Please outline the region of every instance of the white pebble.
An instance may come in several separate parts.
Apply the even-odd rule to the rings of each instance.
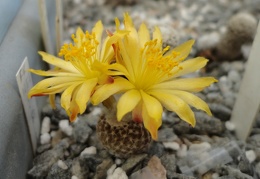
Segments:
[[[96,147],[92,146],[90,147],[88,147],[83,150],[80,155],[82,156],[83,155],[94,155],[98,152],[97,151]]]
[[[249,150],[245,152],[245,154],[247,158],[250,163],[254,162],[256,159],[256,154],[253,150]]]
[[[199,50],[209,49],[212,48],[216,47],[220,39],[220,37],[219,33],[215,32],[211,32],[213,33],[206,34],[200,37],[197,42],[197,46]]]
[[[235,129],[235,124],[234,123],[230,121],[226,121],[225,124],[226,129],[228,129],[230,131],[234,131]]]
[[[183,144],[182,144],[180,148],[177,152],[177,156],[181,158],[184,157],[188,156],[187,155],[187,145]]]
[[[112,174],[107,176],[107,179],[128,179],[128,178],[125,172],[122,168],[118,167],[119,168],[116,168]]]
[[[92,115],[96,116],[100,116],[101,115],[103,110],[99,107],[95,107],[91,113]]]
[[[219,174],[217,173],[213,173],[211,177],[213,179],[218,179],[219,178]]]
[[[180,145],[176,142],[163,142],[164,147],[167,149],[171,149],[176,151],[180,149]]]
[[[47,116],[45,116],[42,121],[41,132],[41,134],[48,133],[50,130],[50,118]]]
[[[112,175],[117,166],[115,165],[117,164],[113,164],[107,171],[107,176]]]
[[[121,165],[122,164],[122,160],[117,158],[118,159],[115,159],[116,166],[117,165]]]
[[[228,72],[228,79],[232,81],[232,82],[236,82],[235,83],[240,81],[241,79],[240,75],[236,70],[232,70]]]
[[[59,122],[59,126],[60,130],[68,136],[71,136],[72,134],[73,128],[69,125],[69,121],[67,120],[60,120]]]
[[[57,131],[51,131],[50,134],[51,137],[55,137],[57,133]]]
[[[246,44],[247,45],[243,45],[241,48],[242,53],[244,58],[247,59],[248,59],[252,48],[252,47],[251,43],[250,45]]]
[[[67,170],[68,168],[68,167],[62,160],[58,160],[57,164],[59,168],[64,169],[62,170]]]
[[[74,175],[70,178],[73,179],[78,179],[78,177]]]
[[[211,145],[207,142],[204,142],[196,144],[191,144],[189,148],[189,152],[197,153],[201,153],[201,152],[209,150],[211,147]]]
[[[40,138],[40,142],[43,146],[43,144],[47,144],[50,143],[51,137],[49,133],[45,133],[41,135]]]

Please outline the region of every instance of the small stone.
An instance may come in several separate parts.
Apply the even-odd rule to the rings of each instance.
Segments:
[[[90,173],[88,165],[84,162],[80,161],[81,160],[77,157],[78,158],[74,158],[73,161],[72,165],[70,170],[71,170],[72,175],[77,177],[79,179],[83,179],[88,178],[88,177]]]
[[[187,155],[187,145],[183,144],[179,147],[181,148],[177,151],[177,156],[181,158],[184,157],[188,156]]]
[[[153,174],[150,168],[146,166],[146,167],[143,168],[131,174],[132,175],[128,178],[131,179],[157,179]]]
[[[91,112],[92,115],[97,116],[101,116],[103,112],[102,108],[100,107],[97,107],[93,108],[93,110]]]
[[[72,160],[70,159],[69,159],[65,161],[64,162],[60,160],[58,160],[58,162],[53,165],[52,166],[48,174],[46,179],[53,179],[58,178],[67,179],[71,179],[72,174],[70,170],[67,169],[70,168],[72,164]]]
[[[53,147],[54,146],[58,143],[60,142],[60,141],[64,136],[63,132],[60,130],[56,131],[52,131],[51,133],[52,139],[51,143]]]
[[[235,83],[240,82],[241,78],[239,73],[237,71],[233,70],[232,70],[228,72],[228,77],[227,75],[228,80],[229,80]]]
[[[153,142],[151,146],[148,151],[149,156],[151,156],[155,155],[159,157],[160,157],[164,154],[165,150],[165,147],[163,146],[164,145],[158,142]]]
[[[41,134],[48,133],[49,133],[50,129],[50,118],[47,116],[45,116],[42,121],[41,132]]]
[[[178,139],[177,135],[175,134],[174,133],[172,128],[162,128],[164,129],[160,129],[158,132],[158,141],[161,142],[171,142]]]
[[[107,174],[107,170],[113,165],[113,160],[110,158],[103,160],[103,162],[97,166],[96,171],[96,175],[95,173],[94,179],[98,179],[105,178]]]
[[[218,179],[219,178],[219,174],[217,173],[213,173],[211,176],[212,179]]]
[[[59,123],[59,127],[62,132],[68,136],[71,136],[72,134],[72,132],[73,128],[69,125],[69,121],[67,120],[60,120]]]
[[[112,174],[107,176],[107,179],[128,179],[128,178],[125,172],[122,168],[119,167],[115,169]]]
[[[254,178],[250,176],[244,173],[243,173],[239,170],[230,166],[222,165],[217,169],[217,170],[221,171],[218,173],[224,172],[224,173],[229,175],[228,179],[230,178],[234,179],[233,178],[253,179]]]
[[[197,46],[198,50],[202,50],[215,48],[217,45],[220,39],[220,34],[217,32],[211,32],[211,33],[203,35],[197,40]]]
[[[64,170],[67,170],[68,168],[68,167],[62,160],[58,160],[57,164],[58,166],[59,167]]]
[[[117,164],[113,164],[107,171],[107,175],[112,175],[117,166],[115,165]]]
[[[88,124],[87,120],[84,120],[80,118],[74,125],[73,134],[73,138],[78,142],[82,143],[86,143],[86,142],[91,134],[92,134],[93,130],[88,126]]]
[[[258,162],[255,167],[256,174],[258,175],[258,178],[260,178],[260,162]]]
[[[80,179],[76,176],[74,175],[70,178],[73,179]]]
[[[90,169],[92,171],[96,171],[97,166],[102,163],[103,159],[100,156],[96,155],[80,155],[80,164],[82,165],[86,165],[86,167]]]
[[[245,68],[245,66],[244,62],[240,61],[235,61],[230,63],[231,67],[230,65],[230,70],[234,70],[239,72],[243,72]]]
[[[253,150],[249,150],[245,152],[246,157],[250,163],[254,162],[256,159],[256,154]]]
[[[198,112],[194,112],[194,113],[196,117],[196,125],[195,127],[191,127],[188,123],[184,121],[180,121],[178,124],[173,126],[175,134],[199,134],[216,135],[220,135],[222,134],[224,130],[224,126],[222,122],[217,118],[210,116],[209,117],[206,113],[199,111]]]
[[[248,142],[256,147],[259,147],[260,149],[260,134],[257,134],[253,135],[248,138]]]
[[[40,145],[37,149],[37,153],[39,154],[44,152],[51,148],[51,144],[50,143],[46,143],[48,144]]]
[[[176,151],[180,149],[180,145],[176,142],[163,142],[164,147],[167,149],[175,150]]]
[[[165,168],[167,172],[167,174],[166,172],[168,178],[170,178],[176,171],[177,166],[176,165],[176,158],[174,154],[165,154],[160,158],[161,160],[162,165],[165,167]]]
[[[83,150],[80,155],[82,156],[83,155],[93,155],[97,154],[97,150],[96,147],[92,146],[90,147],[88,147]]]
[[[253,170],[254,170],[252,165],[248,159],[246,153],[247,152],[249,151],[246,151],[246,152],[240,155],[239,158],[238,169],[242,172],[247,174],[251,176],[253,175]]]
[[[117,158],[115,160],[115,164],[118,166],[122,164],[122,160]]]
[[[207,142],[204,142],[196,144],[191,144],[189,147],[189,148],[188,152],[194,154],[194,155],[197,154],[201,153],[205,151],[209,151],[207,150],[211,149],[211,145]]]
[[[221,104],[212,103],[210,104],[209,105],[209,106],[214,116],[218,118],[223,121],[226,121],[230,119],[231,113],[232,111],[228,108],[225,106]]]
[[[234,123],[230,121],[226,121],[225,123],[225,127],[230,131],[234,131],[235,129],[235,124]]]
[[[40,138],[40,142],[43,146],[43,144],[47,144],[50,143],[51,137],[49,133],[45,133],[41,135]]]
[[[43,177],[47,176],[48,173],[53,164],[59,160],[61,158],[63,158],[64,154],[64,150],[68,148],[69,144],[69,141],[66,139],[64,139],[58,143],[54,148],[43,153],[34,158],[33,163],[33,168],[28,171],[28,174],[36,178],[39,177]]]
[[[133,157],[127,159],[123,165],[121,167],[127,174],[140,163],[141,163],[141,161],[148,155],[146,154],[137,154],[139,155],[131,156]]]
[[[232,86],[232,81],[227,78],[227,76],[222,76],[219,78],[219,82],[217,83],[219,87],[221,92],[224,93],[225,93],[231,90]]]
[[[152,156],[147,165],[150,169],[152,173],[155,177],[155,178],[160,179],[166,179],[166,170],[162,164],[160,159],[156,156]]]

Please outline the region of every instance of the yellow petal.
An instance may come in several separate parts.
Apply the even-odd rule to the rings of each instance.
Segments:
[[[192,92],[197,92],[201,91],[205,88],[211,85],[213,83],[218,81],[215,78],[211,77],[201,77],[199,78],[187,78],[175,79],[171,81],[163,82],[155,85],[150,88],[153,89],[165,89],[182,90]]]
[[[148,30],[146,25],[143,23],[142,23],[140,27],[138,32],[140,47],[143,48],[146,42],[150,40],[150,35],[149,30]]]
[[[103,43],[102,44],[101,52],[100,57],[98,60],[101,62],[105,63],[109,63],[108,64],[112,61],[114,56],[114,52],[112,46],[113,41],[111,42],[110,40],[110,43],[108,43],[109,39],[111,40],[110,37],[106,37]]]
[[[81,84],[79,83],[74,83],[74,84],[70,86],[62,93],[61,98],[61,105],[67,112],[70,109],[72,98],[73,93],[76,88],[77,87],[79,87],[77,86]]]
[[[82,83],[77,92],[75,99],[75,101],[79,108],[79,112],[81,115],[84,111],[85,112],[87,105],[87,103],[92,93],[94,88],[96,85],[98,80],[97,78],[93,78],[93,79],[88,80],[83,83]]]
[[[207,114],[211,116],[212,114],[206,102],[201,99],[195,95],[191,93],[184,91],[175,90],[171,90],[171,91],[168,92],[172,94],[173,94],[179,97],[187,103],[192,106],[196,108],[197,109],[205,111]]]
[[[44,76],[57,76],[72,77],[70,76],[75,77],[83,77],[83,75],[79,73],[72,73],[68,72],[64,71],[66,72],[59,70],[51,70],[47,71],[39,70],[29,69],[28,71],[37,75]]]
[[[110,96],[122,91],[133,89],[134,87],[127,79],[119,77],[114,80],[114,83],[110,84],[105,84],[103,85],[95,91],[91,98],[91,102],[95,105],[100,104],[98,103],[102,102]]]
[[[99,43],[97,47],[96,56],[97,54],[96,58],[99,59],[100,59],[101,55],[100,52],[101,44],[100,44],[101,42],[103,30],[103,25],[101,21],[99,20],[95,25],[93,29],[92,30],[93,34],[94,33],[96,37],[96,39]]]
[[[176,113],[180,118],[190,124],[194,127],[196,122],[195,119],[194,113],[193,112],[187,103],[185,102],[180,98],[172,94],[171,94],[164,92],[153,90],[155,91],[150,91],[150,94],[157,98],[163,105],[165,108]]]
[[[146,93],[142,90],[140,90],[140,91],[144,105],[146,108],[148,112],[148,115],[153,118],[157,120],[161,120],[163,109],[161,104],[158,100]]]
[[[44,61],[55,66],[65,70],[69,72],[75,73],[79,73],[79,72],[70,62],[66,61],[63,60],[47,53],[43,52],[39,51],[41,52],[38,52],[42,57]]]
[[[160,119],[156,119],[150,116],[148,111],[146,110],[148,110],[145,105],[144,103],[143,105],[142,112],[142,116],[145,128],[149,131],[153,140],[157,140],[158,136],[158,130],[162,123],[161,117]]]
[[[191,73],[196,71],[202,68],[207,64],[208,60],[202,57],[198,57],[196,58],[183,61],[185,62],[180,63],[180,65],[173,69],[171,72],[173,75],[172,77],[174,78]],[[180,67],[181,69],[178,68]]]
[[[112,70],[114,70],[110,72],[110,75],[113,75],[113,73],[117,73],[118,72],[123,74],[121,75],[123,75],[127,78],[131,77],[130,76],[127,70],[123,65],[116,63],[109,65],[109,68]]]
[[[170,54],[173,52],[177,52],[178,54],[178,55],[175,59],[174,57],[174,61],[178,61],[177,62],[184,60],[189,54],[191,50],[192,46],[193,45],[195,41],[194,40],[190,40],[186,42],[185,42],[182,44],[176,47],[170,51],[166,53],[166,57],[169,53]]]
[[[124,16],[124,21],[125,29],[130,32],[125,36],[124,41],[124,47],[120,46],[120,49],[126,48],[127,52],[131,57],[131,61],[130,61],[132,64],[133,70],[137,69],[137,66],[138,68],[140,62],[139,58],[140,52],[140,46],[139,41],[138,34],[134,26],[131,18],[128,13],[125,13]]]
[[[45,95],[48,94],[54,94],[59,93],[66,89],[69,86],[75,83],[75,80],[77,83],[77,81],[81,83],[81,80],[85,80],[83,78],[77,79],[79,78],[69,77],[51,77],[53,78],[48,78],[43,80],[39,82],[32,88],[30,90],[28,93],[28,97]]]
[[[55,96],[55,94],[50,94],[49,96],[49,100],[50,104],[53,109],[56,109]]]
[[[120,98],[117,105],[117,118],[119,122],[123,117],[126,114],[134,109],[139,102],[141,98],[140,93],[140,92],[134,89],[132,90],[130,90],[123,94]]]
[[[66,111],[70,118],[70,122],[74,122],[76,120],[77,116],[79,113],[79,108],[74,100],[72,100],[68,110],[66,110]],[[73,95],[72,99],[74,97]]]

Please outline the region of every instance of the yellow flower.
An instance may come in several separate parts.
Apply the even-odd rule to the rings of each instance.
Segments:
[[[55,66],[53,70],[46,71],[30,69],[29,71],[38,75],[50,77],[39,82],[28,92],[28,97],[46,95],[50,96],[52,106],[54,106],[54,95],[57,93],[62,93],[61,98],[61,105],[70,117],[70,121],[74,121],[79,113],[81,114],[86,110],[87,104],[96,86],[108,83],[113,83],[113,78],[109,76],[111,72],[110,73],[107,66],[108,66],[114,58],[114,53],[111,45],[117,39],[106,38],[102,45],[101,43],[103,28],[101,21],[99,21],[92,30],[92,34],[87,31],[85,34],[79,27],[76,32],[76,36],[72,34],[72,38],[75,44],[65,44],[62,48],[59,54],[60,56],[64,56],[64,60],[43,52],[39,52],[44,61]],[[101,71],[97,69],[97,68],[103,69]]]
[[[211,115],[210,109],[206,103],[191,92],[199,92],[217,80],[212,77],[190,78],[178,78],[181,76],[195,71],[205,66],[208,60],[201,57],[183,61],[188,55],[194,42],[192,39],[171,50],[167,47],[162,50],[162,37],[159,28],[156,26],[151,40],[147,26],[142,24],[138,31],[134,28],[131,17],[126,13],[124,16],[124,27],[129,33],[122,38],[118,38],[118,42],[113,45],[118,63],[114,65],[114,69],[122,72],[125,75],[116,77],[113,84],[106,84],[96,90],[92,97],[93,104],[97,104],[115,93],[124,92],[120,98],[117,105],[117,120],[122,120],[123,116],[129,112],[133,111],[132,115],[134,121],[143,122],[145,127],[150,132],[153,139],[157,139],[157,132],[162,122],[163,105],[168,110],[173,111],[182,119],[195,127],[195,119],[194,114],[190,107],[191,106],[204,111],[209,115]],[[120,21],[116,19],[117,30],[119,29]]]

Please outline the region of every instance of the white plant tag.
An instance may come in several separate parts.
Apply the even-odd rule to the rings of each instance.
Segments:
[[[259,79],[260,73],[259,66],[260,68],[260,58],[259,60],[260,53],[259,48],[260,50],[260,24],[259,22],[257,31],[249,57],[246,67],[244,75],[241,83],[239,92],[232,113],[231,117],[231,121],[235,124],[236,128],[235,128],[237,136],[240,140],[246,140],[250,133],[254,122],[255,122],[256,116],[259,111],[260,103],[260,97],[259,93],[260,89],[260,83]]]
[[[34,152],[36,151],[37,144],[37,140],[39,135],[40,127],[40,119],[39,112],[37,106],[36,100],[35,98],[29,99],[28,96],[28,91],[32,88],[33,84],[31,75],[28,71],[29,67],[29,65],[27,57],[25,57],[25,58],[16,74],[16,78],[19,90],[27,120],[27,125],[28,127],[31,140],[32,147]]]

